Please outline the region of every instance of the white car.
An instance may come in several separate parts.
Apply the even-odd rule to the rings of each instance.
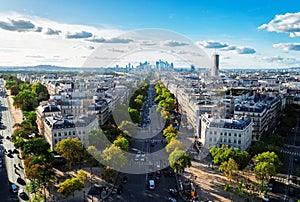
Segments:
[[[141,161],[145,161],[145,153],[143,151],[141,154]]]
[[[135,157],[135,161],[138,161],[141,155],[141,153],[142,152],[138,151]]]
[[[154,180],[149,180],[148,184],[149,188],[149,189],[154,190],[155,188],[155,184]]]

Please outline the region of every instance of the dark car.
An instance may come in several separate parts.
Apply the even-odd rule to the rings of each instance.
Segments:
[[[123,191],[123,185],[120,184],[117,189],[117,194],[121,194]]]
[[[19,151],[16,149],[15,148],[12,152],[16,154],[19,154]]]
[[[159,184],[160,182],[160,178],[157,176],[154,178],[155,184]]]
[[[129,181],[128,180],[127,176],[124,176],[122,179],[122,183],[125,184]]]
[[[17,178],[17,183],[24,186],[25,184],[26,186],[26,182],[20,177]]]

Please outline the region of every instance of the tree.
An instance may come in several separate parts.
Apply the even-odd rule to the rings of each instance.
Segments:
[[[94,129],[90,131],[89,132],[89,145],[91,146],[95,146],[96,150],[101,151],[109,145],[111,143],[106,139],[108,139],[105,135],[103,131],[99,129]]]
[[[170,142],[169,140],[169,142],[165,148],[168,153],[171,153],[172,152],[177,148],[181,150],[184,150],[185,149],[185,145],[181,142],[175,138],[172,138]]]
[[[275,176],[276,174],[276,167],[273,163],[265,162],[260,162],[256,164],[254,168],[255,177],[260,180],[262,184],[272,176]]]
[[[11,90],[11,95],[15,95],[14,96],[18,94],[21,90],[19,87],[20,86],[13,86],[9,89]]]
[[[238,165],[233,158],[229,158],[229,160],[227,161],[222,162],[219,168],[220,171],[223,172],[226,177],[231,181],[233,173],[234,173],[234,171],[238,169]]]
[[[177,134],[175,133],[168,133],[164,135],[166,136],[165,137],[168,143],[172,140],[171,139],[177,138]]]
[[[170,165],[171,169],[172,167],[175,173],[182,172],[184,171],[184,169],[191,166],[191,159],[189,155],[184,152],[184,151],[177,148],[171,153],[170,154],[168,158]]]
[[[163,130],[163,135],[165,136],[170,133],[173,133],[177,134],[179,132],[171,125],[168,126],[168,127]]]
[[[85,170],[79,169],[81,170],[77,171],[77,178],[80,179],[84,184],[84,182],[87,177],[87,172],[83,171]]]
[[[254,172],[257,179],[261,180],[262,183],[262,185],[265,180],[269,180],[270,177],[276,175],[276,174],[278,170],[281,165],[281,163],[278,157],[274,152],[271,152],[267,151],[269,152],[264,152],[256,156],[254,161],[256,164],[254,168]]]
[[[119,129],[125,134],[128,136],[129,136],[133,137],[137,135],[137,130],[138,130],[137,126],[132,123],[133,122],[127,121],[122,121],[121,125],[119,125]]]
[[[37,101],[39,102],[48,100],[50,96],[48,92],[47,87],[39,82],[37,82],[32,85],[32,90],[37,96]]]
[[[276,152],[271,152],[267,151],[257,155],[256,159],[255,157],[255,162],[260,163],[258,162],[263,162],[272,163],[275,167],[277,172],[278,170],[282,164],[278,157],[275,153]]]
[[[21,109],[23,111],[30,111],[35,110],[35,109],[38,105],[37,98],[36,100],[37,95],[36,93],[29,90],[25,90],[20,92],[13,98],[14,100],[14,106]]]
[[[124,152],[118,147],[113,144],[111,145],[104,150],[101,156],[102,156],[102,158],[106,164],[108,166],[117,170],[123,167],[126,163],[127,158],[126,157]]]
[[[133,108],[130,108],[129,106],[128,111],[129,112],[132,122],[135,123],[139,123],[140,121],[140,114],[138,110]]]
[[[43,138],[41,137],[36,138],[30,139],[24,143],[23,152],[23,156],[29,155],[29,154],[38,156],[39,155],[43,155],[48,157],[49,153],[50,147],[49,143]]]
[[[28,168],[27,166],[26,171],[26,175],[28,178],[29,179],[34,180],[38,180],[38,182],[47,182],[54,177],[54,172],[52,168],[48,165],[35,164]]]
[[[246,151],[241,152],[239,149],[235,149],[234,151],[234,155],[233,157],[234,161],[238,164],[238,168],[241,170],[245,168],[248,164],[251,158],[250,157],[249,153]]]
[[[58,142],[58,143],[55,147],[55,151],[66,159],[68,164],[68,168],[70,169],[72,165],[74,165],[82,159],[84,155],[84,150],[83,146],[81,142],[78,138],[68,138]]]
[[[36,180],[32,180],[26,185],[26,189],[28,192],[34,194],[35,196],[37,192],[38,192],[40,188],[40,183]]]
[[[101,174],[101,178],[105,180],[107,182],[111,182],[114,177],[116,176],[116,172],[108,166],[107,165]]]
[[[73,194],[76,190],[80,191],[83,187],[84,189],[84,183],[78,178],[70,178],[72,179],[67,179],[63,182],[61,182],[58,186],[58,192],[63,194],[67,196],[69,196]]]
[[[124,151],[128,151],[129,149],[129,142],[125,137],[119,136],[117,138],[113,143],[116,147],[118,147]]]

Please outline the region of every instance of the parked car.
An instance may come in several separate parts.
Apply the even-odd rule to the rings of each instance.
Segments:
[[[18,186],[17,185],[13,183],[12,185],[11,183],[11,191],[14,193],[18,193]]]

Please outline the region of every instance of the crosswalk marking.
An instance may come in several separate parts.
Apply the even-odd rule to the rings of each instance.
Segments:
[[[295,156],[300,156],[300,153],[298,152],[289,151],[285,150],[281,150],[281,153],[287,154]]]

